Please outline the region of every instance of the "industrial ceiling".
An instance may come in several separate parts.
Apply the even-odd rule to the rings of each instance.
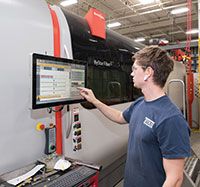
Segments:
[[[172,43],[176,43],[179,41],[186,41],[187,37],[186,33],[187,29],[187,12],[185,13],[174,15],[170,13],[174,9],[182,7],[187,7],[187,0],[155,0],[155,3],[147,4],[143,4],[138,1],[140,0],[78,0],[78,3],[64,8],[65,9],[79,15],[84,17],[88,11],[91,6],[99,10],[106,15],[106,24],[116,21],[121,23],[121,25],[111,29],[117,32],[130,38],[134,39],[142,37],[146,40],[142,43],[148,44],[151,39],[165,39]],[[192,0],[192,28],[198,28],[198,0]],[[46,0],[48,3],[53,4],[60,6],[61,0]],[[198,38],[198,34],[193,34],[192,39],[194,40]]]

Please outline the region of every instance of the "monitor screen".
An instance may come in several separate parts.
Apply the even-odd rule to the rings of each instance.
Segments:
[[[55,57],[51,56],[43,55],[34,53],[32,57],[32,63],[33,61],[32,68],[32,109],[36,109],[40,108],[57,106],[62,105],[76,103],[84,101],[83,97],[79,93],[78,87],[86,87],[86,64],[80,61]]]

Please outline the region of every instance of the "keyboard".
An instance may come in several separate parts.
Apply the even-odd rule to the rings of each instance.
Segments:
[[[42,186],[49,187],[72,187],[77,185],[85,181],[92,176],[96,174],[96,171],[92,169],[85,166],[80,166],[68,172],[53,180],[48,182],[43,183],[37,186],[40,187],[44,187]]]

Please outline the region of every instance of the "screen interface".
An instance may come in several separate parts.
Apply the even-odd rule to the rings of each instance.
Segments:
[[[83,99],[79,93],[78,87],[85,87],[86,72],[86,68],[85,64],[81,64],[76,61],[72,60],[52,57],[36,55],[35,53],[34,63],[33,80],[34,80],[33,85],[33,94],[35,102],[33,108],[47,107],[65,104],[75,103],[79,102]]]

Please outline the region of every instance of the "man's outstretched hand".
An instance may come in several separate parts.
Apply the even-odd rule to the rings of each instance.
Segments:
[[[97,100],[92,90],[87,88],[81,87],[76,88],[80,90],[81,97],[82,96],[88,101],[94,104],[96,102],[94,101],[98,101]]]

